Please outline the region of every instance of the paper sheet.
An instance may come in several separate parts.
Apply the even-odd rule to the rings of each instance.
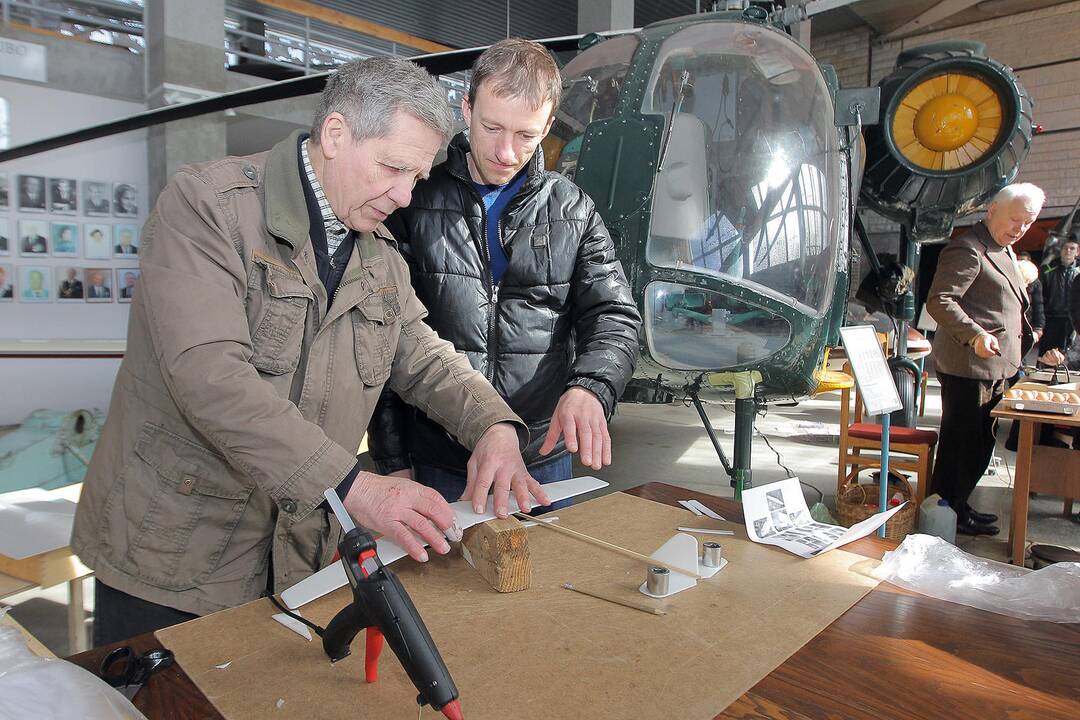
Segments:
[[[291,611],[347,584],[347,578],[341,562],[335,562],[282,592],[281,599]],[[543,485],[551,503],[605,487],[609,484],[591,475]],[[486,513],[475,514],[470,501],[460,501],[449,504],[456,514],[459,526],[463,531],[476,524],[494,519],[493,498],[489,495]],[[406,551],[395,543],[385,538],[379,538],[377,542],[377,554],[385,566],[407,555]],[[509,499],[509,509],[511,513],[519,510],[515,499],[512,495]]]
[[[67,546],[70,541],[76,504],[68,500],[58,498],[49,492],[36,488],[0,494],[0,554],[16,560],[20,560]]]
[[[775,545],[804,558],[811,558],[868,535],[882,525],[907,503],[902,504],[885,512],[876,514],[848,528],[816,522],[810,515],[797,478],[789,478],[769,485],[747,489],[743,493],[743,505],[747,534],[754,542]]]

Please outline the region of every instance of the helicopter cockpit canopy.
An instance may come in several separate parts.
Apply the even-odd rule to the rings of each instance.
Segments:
[[[643,259],[648,267],[644,301],[646,337],[653,360],[672,369],[747,367],[784,349],[802,320],[819,321],[831,307],[838,270],[837,255],[847,206],[832,96],[822,72],[810,54],[785,34],[767,26],[738,22],[704,22],[673,31],[650,55],[639,52],[639,36],[623,36],[602,42],[577,56],[564,70],[564,98],[552,132],[564,142],[556,166],[573,177],[581,138],[592,124],[622,112],[662,118],[663,134],[659,139],[659,170],[651,176],[649,224]],[[647,71],[643,90],[635,90],[625,77]],[[634,107],[618,106],[625,92],[638,92]]]
[[[665,114],[670,120],[666,152],[655,188],[648,258],[652,264],[718,274],[798,303],[805,313],[821,313],[830,300],[833,260],[839,238],[840,188],[837,133],[832,121],[832,101],[823,77],[809,53],[784,36],[765,28],[732,23],[690,26],[662,44],[641,112]]]

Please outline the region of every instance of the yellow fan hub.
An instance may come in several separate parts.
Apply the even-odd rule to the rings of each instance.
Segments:
[[[932,98],[916,114],[914,124],[914,133],[923,146],[938,152],[952,151],[967,144],[978,130],[979,124],[976,107],[969,99],[961,95],[953,93]]]
[[[1002,128],[1004,109],[1002,100],[994,89],[982,79],[965,73],[947,73],[921,81],[906,93],[896,108],[891,124],[894,143],[901,155],[914,165],[931,171],[950,171],[965,168],[977,162],[989,152]]]

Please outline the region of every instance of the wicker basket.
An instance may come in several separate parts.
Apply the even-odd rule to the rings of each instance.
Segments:
[[[837,497],[837,517],[841,525],[849,527],[879,512],[880,492],[880,483],[861,483],[855,482],[845,486]],[[901,541],[915,529],[918,513],[918,507],[914,502],[912,490],[908,482],[890,478],[889,484],[890,498],[897,490],[908,503],[885,524],[885,538]]]

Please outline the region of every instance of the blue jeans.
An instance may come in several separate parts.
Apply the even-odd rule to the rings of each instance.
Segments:
[[[449,502],[454,502],[460,499],[467,483],[466,476],[436,467],[416,463],[413,467],[413,479],[420,484],[433,488]],[[541,484],[571,479],[572,475],[572,456],[568,453],[557,459],[527,468],[530,475]],[[571,497],[542,507],[535,508],[531,514],[541,514],[553,510],[569,506],[573,503]]]

